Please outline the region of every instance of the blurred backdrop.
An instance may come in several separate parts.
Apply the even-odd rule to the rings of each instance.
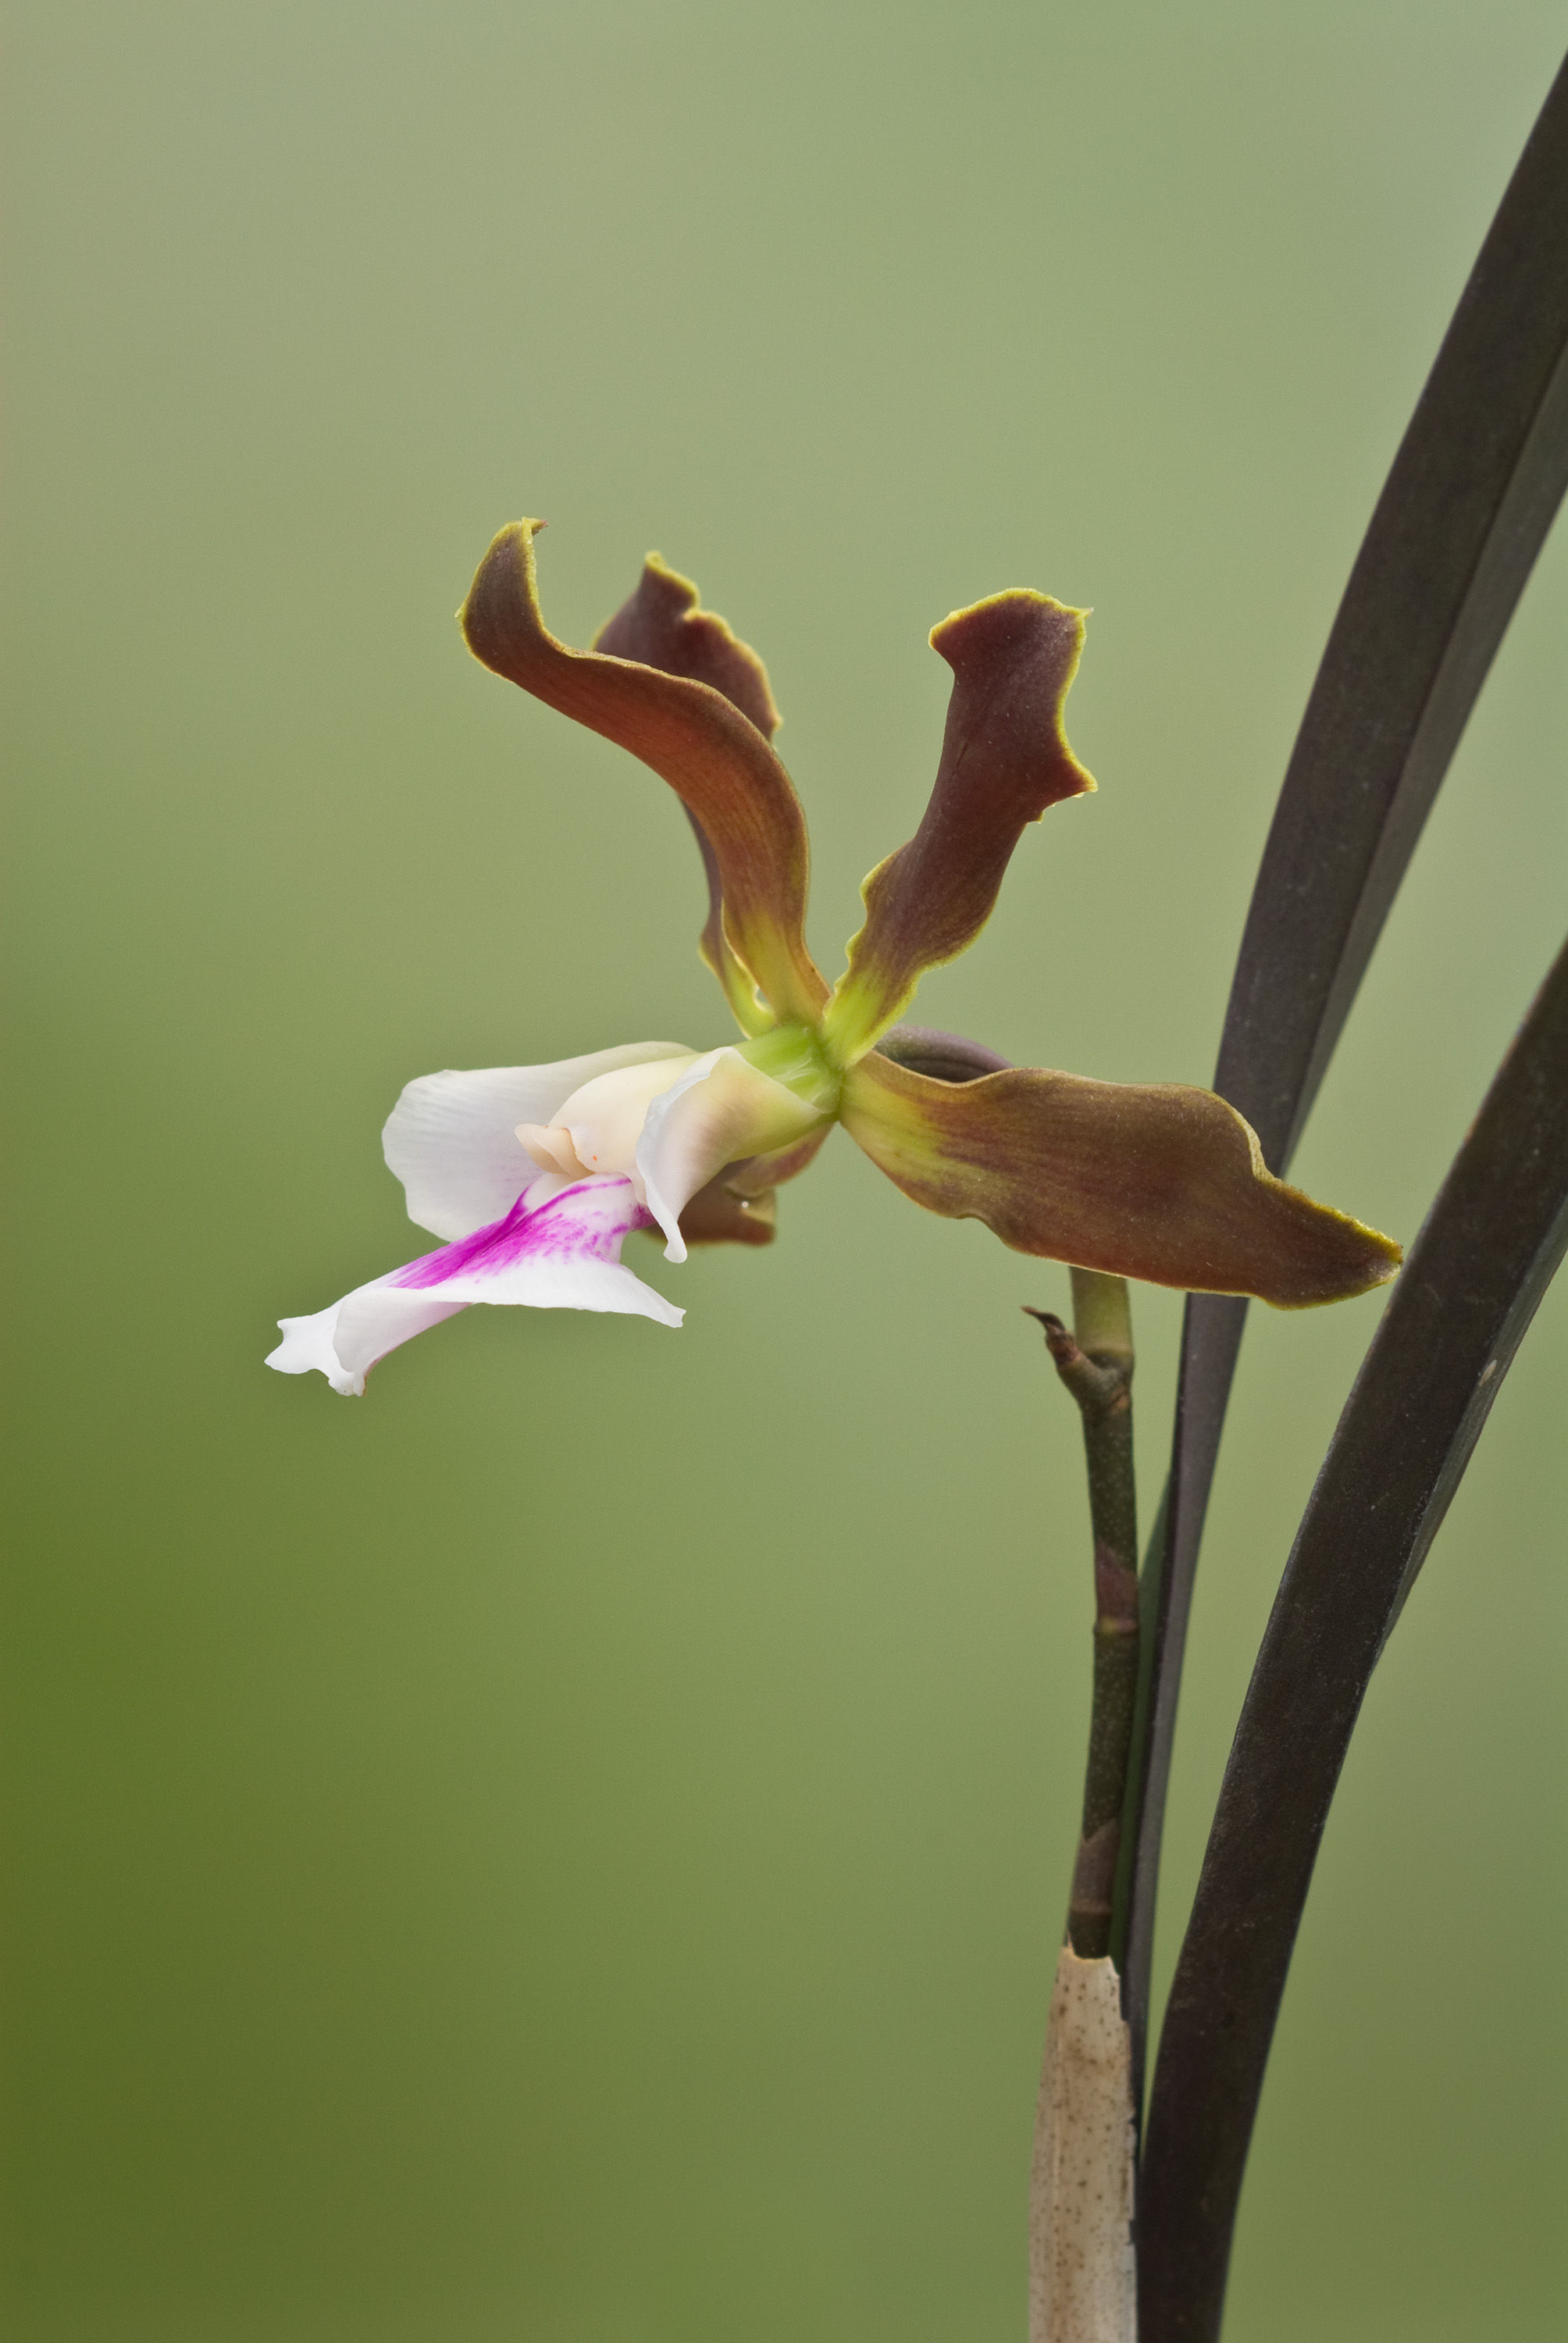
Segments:
[[[377,1140],[401,1083],[429,1068],[546,1060],[656,1034],[709,1047],[727,1019],[695,951],[703,888],[685,820],[651,775],[477,669],[451,618],[493,530],[538,512],[547,613],[580,643],[659,548],[768,659],[816,843],[815,945],[835,970],[866,870],[913,829],[934,769],[949,676],[924,638],[950,608],[1020,583],[1095,609],[1069,729],[1101,789],[1027,834],[986,938],[922,990],[920,1014],[1024,1060],[1121,1079],[1209,1080],[1242,912],[1294,726],[1369,508],[1564,37],[1547,0],[1036,5],[301,0],[15,9],[10,115],[14,1473],[6,1605],[4,2331],[19,2343],[995,2343],[1022,2335],[1024,2202],[1036,2066],[1074,1834],[1088,1691],[1087,1529],[1076,1422],[1018,1304],[1062,1305],[1067,1275],[912,1209],[840,1138],[782,1202],[777,1247],[638,1267],[689,1310],[684,1331],[572,1315],[475,1311],[388,1361],[361,1403],[263,1371],[274,1327],[420,1250]],[[1243,2208],[1227,2343],[1530,2343],[1557,2333],[1564,2157],[1563,1637],[1568,1294],[1543,1308],[1372,1692],[1331,1828],[1284,2013]],[[1536,575],[1393,916],[1298,1161],[1310,1188],[1409,1239],[1563,929],[1568,548],[1559,536]],[[1159,1974],[1168,1976],[1246,1672],[1296,1520],[1379,1304],[1251,1324],[1200,1586],[1174,1789]],[[1178,1300],[1140,1291],[1141,1478],[1151,1511],[1167,1439]]]

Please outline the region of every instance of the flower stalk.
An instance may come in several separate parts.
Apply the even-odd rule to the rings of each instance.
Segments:
[[[1060,1954],[1050,2005],[1037,2114],[1030,2204],[1030,2343],[1135,2343],[1138,2313],[1131,2223],[1137,2175],[1131,2038],[1121,2007],[1121,1980],[1113,1953],[1121,1827],[1138,1681],[1139,1591],[1131,1400],[1134,1357],[1128,1285],[1121,1277],[1072,1268],[1073,1329],[1052,1312],[1036,1311],[1057,1375],[1074,1400],[1082,1422],[1092,1526],[1095,1604],[1092,1705],[1080,1839],[1073,1868],[1065,1943]]]
[[[1071,1332],[1055,1313],[1035,1311],[1059,1378],[1081,1410],[1091,1514],[1095,1603],[1092,1704],[1081,1824],[1068,1914],[1067,1941],[1081,1959],[1099,1959],[1111,1951],[1114,1896],[1137,1684],[1139,1647],[1137,1535],[1131,1398],[1134,1358],[1128,1286],[1122,1279],[1075,1267],[1071,1274],[1074,1323]]]

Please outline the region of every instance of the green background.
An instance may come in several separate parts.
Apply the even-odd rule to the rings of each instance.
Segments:
[[[1208,1079],[1245,901],[1295,722],[1370,504],[1564,37],[1561,9],[1532,0],[1259,5],[536,5],[34,3],[10,32],[12,830],[15,1555],[3,1614],[7,1839],[3,2331],[25,2343],[998,2343],[1022,2336],[1024,2197],[1037,2054],[1074,1827],[1088,1681],[1086,1522],[1075,1424],[1017,1303],[1062,1303],[1066,1273],[913,1210],[841,1139],[782,1201],[777,1247],[638,1267],[689,1309],[685,1331],[566,1314],[474,1312],[391,1360],[360,1404],[262,1371],[273,1327],[419,1250],[377,1142],[400,1084],[428,1068],[547,1060],[655,1034],[709,1047],[727,1019],[694,950],[702,886],[685,822],[651,775],[476,669],[450,617],[494,528],[543,512],[546,610],[580,642],[659,547],[768,658],[816,843],[815,942],[835,968],[863,872],[914,827],[935,762],[948,676],[924,635],[949,608],[1015,583],[1095,607],[1070,732],[1101,789],[1028,834],[982,944],[924,988],[920,1013],[1027,1061],[1123,1079]],[[1564,2172],[1563,1584],[1568,1293],[1543,1307],[1372,1692],[1333,1817],[1285,2007],[1242,2212],[1227,2343],[1524,2343],[1559,2334]],[[1314,1191],[1409,1238],[1563,930],[1568,546],[1544,556],[1390,923],[1297,1165]],[[1293,1525],[1379,1306],[1253,1321],[1199,1592],[1174,1790],[1160,1976],[1167,1976],[1245,1674]],[[1142,1481],[1160,1483],[1179,1302],[1141,1292]]]

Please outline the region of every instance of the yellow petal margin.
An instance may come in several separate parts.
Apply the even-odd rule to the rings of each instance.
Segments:
[[[789,776],[758,728],[711,684],[600,653],[572,650],[548,632],[538,608],[532,538],[542,524],[524,519],[499,532],[481,564],[459,618],[469,649],[486,667],[638,756],[677,791],[712,850],[722,895],[725,936],[779,1020],[815,1024],[828,990],[804,944],[803,927],[809,877],[809,852],[803,815]]]
[[[781,721],[762,660],[716,613],[702,609],[698,588],[650,552],[636,590],[595,637],[592,650],[705,683],[720,692],[769,742]],[[715,850],[690,806],[686,808],[702,855],[709,898],[709,918],[700,936],[700,955],[718,979],[742,1030],[752,1036],[767,1029],[771,1021],[758,1007],[752,984],[724,936],[722,881]]]
[[[1287,1309],[1345,1299],[1389,1281],[1402,1259],[1400,1246],[1360,1222],[1320,1203],[1268,1172],[1251,1126],[1214,1093],[1183,1086],[1117,1085],[1052,1071],[1011,1069],[961,1084],[943,1083],[872,1054],[845,1076],[840,1118],[852,1137],[910,1198],[943,1216],[980,1218],[1014,1250],[1182,1290],[1250,1295]]]
[[[870,873],[862,889],[867,921],[849,946],[849,967],[829,1005],[823,1031],[839,1063],[854,1063],[909,1006],[922,970],[952,959],[970,946],[989,918],[1020,831],[1057,801],[1093,790],[1095,783],[1073,756],[1063,733],[1060,709],[1081,657],[1086,614],[1031,590],[1013,589],[952,614],[931,632],[930,641],[955,674],[939,769],[925,814],[914,837]]]

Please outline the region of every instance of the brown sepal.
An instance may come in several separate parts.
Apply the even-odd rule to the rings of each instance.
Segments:
[[[637,589],[595,636],[592,649],[710,685],[721,692],[769,741],[781,722],[763,661],[716,612],[701,609],[698,587],[668,566],[658,552],[648,554]]]
[[[930,642],[953,668],[954,677],[939,770],[924,816],[915,837],[876,869],[864,884],[867,921],[849,947],[849,969],[839,988],[843,1054],[853,1059],[907,1007],[922,970],[950,960],[968,947],[988,920],[1021,830],[1058,801],[1093,789],[1094,782],[1073,756],[1062,732],[1061,706],[1076,669],[1083,639],[1084,614],[1038,593],[1016,588],[953,614],[931,632]],[[829,1024],[840,1022],[837,1000]]]
[[[698,587],[669,568],[657,552],[648,554],[638,588],[594,638],[593,650],[708,684],[722,694],[769,741],[781,722],[762,660],[716,613],[700,609]],[[709,891],[709,915],[699,940],[703,959],[722,985],[739,1022],[749,1031],[759,1031],[769,1021],[756,1014],[750,982],[729,946],[723,929],[722,885],[717,855],[696,813],[685,806],[701,853]]]
[[[722,1172],[692,1196],[679,1216],[680,1232],[688,1246],[725,1242],[766,1246],[776,1239],[776,1192],[769,1189],[754,1195],[739,1195],[727,1184],[727,1175]]]
[[[608,654],[572,650],[548,632],[538,608],[532,538],[540,524],[524,520],[499,532],[481,564],[460,616],[467,646],[485,666],[640,758],[674,788],[711,847],[721,888],[725,937],[779,1018],[814,1023],[828,992],[803,941],[809,857],[804,818],[789,777],[758,727],[710,683]]]
[[[1387,1282],[1402,1259],[1399,1246],[1369,1227],[1313,1200],[1268,1172],[1251,1127],[1216,1094],[1186,1086],[1114,1084],[1040,1070],[1014,1069],[958,1086],[932,1080],[873,1053],[845,1077],[841,1119],[851,1135],[909,1197],[944,1216],[980,1218],[1013,1249],[1126,1277],[1188,1290],[1252,1295],[1281,1307],[1303,1307],[1349,1297]]]

